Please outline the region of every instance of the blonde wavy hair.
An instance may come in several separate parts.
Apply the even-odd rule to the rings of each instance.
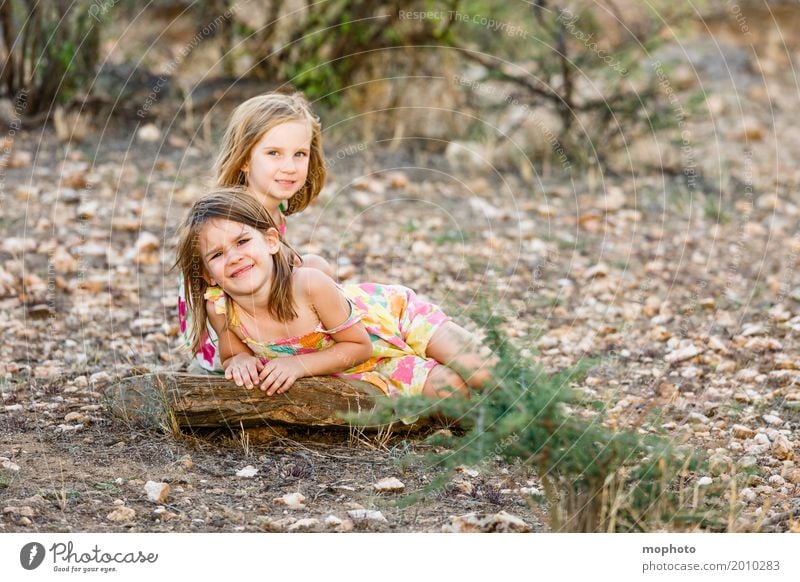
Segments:
[[[247,225],[261,232],[265,232],[271,228],[278,230],[274,221],[264,206],[251,195],[241,188],[219,188],[207,194],[194,203],[181,227],[175,265],[181,271],[188,305],[192,315],[192,329],[188,331],[192,344],[192,352],[196,353],[201,349],[206,328],[207,314],[205,295],[209,285],[205,277],[207,273],[200,248],[200,234],[204,226],[213,219],[223,219]],[[297,317],[292,292],[292,276],[297,252],[281,237],[281,248],[272,257],[274,267],[268,305],[269,313],[279,321],[291,321]]]
[[[310,150],[308,175],[305,185],[288,200],[288,206],[283,214],[289,215],[302,211],[317,197],[325,182],[326,171],[321,142],[321,127],[320,120],[312,111],[309,103],[300,93],[286,94],[272,92],[251,98],[240,105],[234,110],[223,137],[219,153],[214,165],[216,185],[222,187],[247,187],[247,175],[241,170],[249,159],[253,148],[266,132],[283,123],[297,120],[309,122],[312,132]]]

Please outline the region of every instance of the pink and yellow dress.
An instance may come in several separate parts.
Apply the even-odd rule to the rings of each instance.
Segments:
[[[421,394],[429,371],[439,363],[426,357],[427,345],[437,329],[449,319],[438,306],[418,298],[414,291],[403,286],[365,283],[340,286],[341,290],[351,305],[351,313],[347,320],[335,328],[327,330],[320,325],[311,333],[268,343],[261,342],[250,336],[238,317],[234,303],[228,299],[219,287],[210,287],[206,293],[206,299],[213,300],[217,313],[227,315],[228,325],[238,328],[244,341],[257,357],[267,359],[304,354],[324,350],[336,344],[332,335],[349,327],[360,321],[369,333],[373,348],[372,357],[358,366],[333,375],[345,379],[364,381],[374,385],[389,396]]]

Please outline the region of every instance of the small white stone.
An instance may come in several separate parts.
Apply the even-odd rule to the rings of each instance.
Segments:
[[[757,433],[753,438],[752,440],[756,443],[760,445],[770,445],[770,440],[768,436],[764,433]]]
[[[688,421],[691,423],[700,424],[706,424],[710,422],[709,418],[701,413],[695,412],[691,412],[688,417]]]
[[[463,465],[456,467],[456,471],[463,473],[468,476],[474,478],[479,475],[479,471],[468,467]]]
[[[236,472],[236,476],[246,478],[252,478],[260,471],[251,465],[247,465],[247,466],[243,468]]]
[[[774,426],[778,426],[782,425],[784,421],[780,417],[771,414],[767,414],[762,416],[763,420],[767,423]]]
[[[165,503],[170,493],[170,486],[166,483],[161,482],[147,481],[144,486],[144,489],[147,494],[148,500],[153,503],[161,504]]]
[[[709,485],[713,483],[713,479],[711,477],[705,476],[698,479],[697,484],[699,486],[705,486]]]
[[[372,521],[384,523],[388,523],[386,519],[380,511],[369,510],[365,509],[348,510],[348,514],[353,520],[360,521]]]
[[[342,524],[342,520],[338,517],[334,515],[330,515],[325,518],[324,523],[326,527],[337,527]]]
[[[161,139],[161,131],[156,125],[152,123],[148,123],[140,128],[137,133],[137,139],[144,142],[155,142]]]
[[[388,477],[380,480],[372,486],[373,488],[380,493],[394,493],[402,491],[405,489],[405,485],[398,479],[394,477]]]
[[[446,524],[442,526],[442,533],[448,533],[487,532],[527,532],[531,531],[531,527],[521,519],[504,511],[494,514],[481,514],[471,513],[459,516],[451,516]]]
[[[290,509],[301,509],[305,507],[305,496],[298,492],[293,493],[288,493],[280,497],[273,500],[275,503],[282,504],[286,506]]]
[[[136,251],[139,253],[144,253],[155,252],[160,247],[160,241],[158,237],[149,232],[143,231],[140,234],[135,244]]]
[[[536,497],[540,497],[544,495],[542,491],[535,487],[522,487],[518,490],[522,495],[526,495]]]
[[[675,363],[691,359],[702,353],[704,350],[694,345],[691,345],[667,354],[664,358],[667,363]]]
[[[16,472],[20,471],[20,466],[10,461],[11,460],[4,459],[1,463],[0,461],[0,466],[4,469]]]
[[[750,503],[756,500],[756,495],[754,491],[750,488],[744,488],[739,492],[740,497],[746,502]]]
[[[778,475],[773,475],[769,477],[768,481],[771,485],[775,486],[779,486],[784,484],[785,482],[784,478],[782,476]]]
[[[110,383],[111,379],[110,375],[106,371],[102,371],[91,375],[89,381],[92,385],[97,386],[102,386],[106,385]]]

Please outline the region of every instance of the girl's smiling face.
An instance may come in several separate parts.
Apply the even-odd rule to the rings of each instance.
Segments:
[[[247,161],[241,169],[247,176],[247,186],[265,205],[270,212],[274,213],[281,202],[289,199],[305,185],[308,174],[309,159],[312,137],[312,128],[308,122],[300,120],[283,122],[265,133],[252,149]]]
[[[236,222],[219,218],[215,218],[205,223],[199,233],[199,248],[206,272],[205,278],[208,284],[221,286],[225,292],[231,295],[245,295],[255,293],[261,289],[268,289],[273,270],[272,255],[278,251],[280,247],[278,232],[273,228],[264,233],[252,227]]]

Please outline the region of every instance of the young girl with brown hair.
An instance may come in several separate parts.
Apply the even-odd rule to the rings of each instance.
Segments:
[[[202,198],[192,208],[182,228],[177,263],[182,273],[194,324],[189,332],[194,352],[202,349],[206,318],[218,335],[220,356],[226,377],[247,388],[259,386],[270,395],[287,391],[299,377],[329,375],[372,383],[387,395],[420,394],[438,397],[469,394],[469,388],[480,388],[490,379],[471,334],[447,318],[440,308],[417,297],[412,290],[398,285],[361,284],[340,286],[320,270],[297,265],[295,252],[283,239],[274,220],[264,206],[242,190],[220,189]]]

